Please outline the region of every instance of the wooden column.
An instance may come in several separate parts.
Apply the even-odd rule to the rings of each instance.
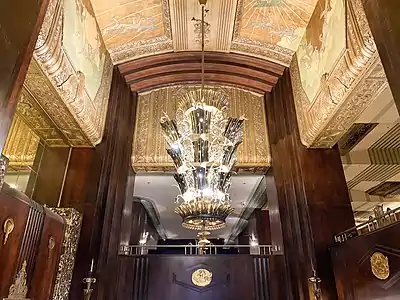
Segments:
[[[393,94],[395,102],[399,111],[400,111],[400,86],[398,82],[398,73],[400,69],[400,2],[392,0],[362,0],[366,15],[379,53],[386,73],[387,78]]]
[[[0,4],[0,153],[2,152],[15,110],[21,88],[24,81],[38,35],[40,29],[45,15],[49,0],[25,1],[27,0],[15,0],[11,1],[1,1]]]
[[[328,246],[334,242],[333,238],[334,234],[354,226],[354,219],[343,170],[339,153],[337,149],[307,149],[300,141],[290,75],[287,69],[271,94],[266,96],[268,133],[271,146],[271,151],[273,170],[277,191],[277,202],[281,221],[284,250],[284,264],[276,268],[285,268],[282,279],[286,275],[288,279],[280,288],[289,292],[284,299],[310,299],[308,279],[313,276],[313,268],[322,280],[323,300],[337,299],[335,285],[328,250]]]
[[[81,299],[83,295],[83,288],[82,279],[87,276],[92,258],[95,258],[95,274],[97,281],[94,287],[93,299],[126,299],[117,297],[118,277],[119,267],[118,254],[121,232],[121,225],[129,175],[131,151],[136,115],[137,94],[131,92],[116,67],[114,69],[104,133],[102,142],[92,150],[88,149],[78,149],[72,152],[62,198],[62,204],[75,207],[82,211],[84,216],[71,289],[71,299]]]

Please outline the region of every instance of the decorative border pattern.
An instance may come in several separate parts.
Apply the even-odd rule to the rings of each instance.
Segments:
[[[302,142],[305,146],[313,148],[329,148],[335,145],[339,139],[343,136],[363,111],[386,87],[387,82],[372,35],[370,31],[362,5],[360,0],[346,1],[346,32],[347,48],[335,67],[329,75],[326,86],[321,89],[315,100],[311,105],[302,86],[298,66],[297,57],[295,56],[290,67],[290,72],[293,86],[294,98],[298,120],[300,134]]]
[[[64,232],[64,236],[61,256],[60,257],[52,299],[55,300],[69,300],[69,293],[75,262],[76,253],[78,245],[83,217],[81,213],[72,208],[49,208],[49,209],[63,218],[66,225]]]
[[[106,54],[105,65],[102,76],[100,87],[94,99],[90,99],[89,95],[84,91],[80,93],[81,87],[81,83],[79,71],[74,69],[62,44],[64,20],[63,19],[63,0],[51,0],[37,41],[33,56],[61,98],[63,102],[81,128],[91,145],[95,145],[99,144],[102,138],[104,127],[108,100],[112,76],[112,65],[111,58]],[[105,46],[103,45],[105,53]],[[56,112],[53,111],[49,114]]]

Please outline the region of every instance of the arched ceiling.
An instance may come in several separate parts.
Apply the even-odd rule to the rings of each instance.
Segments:
[[[263,58],[285,65],[290,63],[293,53],[297,48],[316,4],[317,0],[208,0],[206,21],[209,25],[206,31],[206,51],[235,52]],[[141,57],[165,52],[192,51],[201,50],[199,23],[192,18],[200,18],[201,10],[198,0],[92,0],[93,8],[107,48],[115,64]]]
[[[142,92],[176,84],[196,84],[201,83],[201,52],[170,53],[162,54],[142,58],[129,62],[123,63],[118,66],[121,73],[133,91]],[[218,84],[229,85],[238,87],[261,94],[270,91],[284,71],[284,67],[278,64],[260,59],[239,54],[211,52],[205,52],[205,74],[204,78],[206,84]]]

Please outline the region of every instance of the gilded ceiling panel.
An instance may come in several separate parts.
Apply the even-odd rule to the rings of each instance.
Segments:
[[[103,133],[112,74],[112,62],[103,42],[90,1],[86,0],[51,0],[34,51],[34,59],[43,73],[49,80],[54,90],[58,94],[67,110],[78,125],[84,136],[85,142],[89,141],[89,145],[96,145],[101,141]],[[59,118],[62,116],[57,116],[55,122],[70,122]],[[70,135],[73,139],[74,131]],[[68,132],[63,132],[68,135]]]
[[[174,51],[192,50],[201,50],[201,9],[198,0],[170,0],[169,3],[171,13],[171,17]],[[205,49],[209,51],[229,51],[231,42],[235,17],[235,12],[237,4],[237,0],[225,0],[213,1],[211,0],[207,2],[205,20],[206,24],[205,31]]]
[[[334,146],[347,131],[364,110],[386,87],[387,81],[360,0],[346,1],[320,0],[307,28],[298,50],[290,68],[300,133],[303,144],[309,147],[324,148]]]
[[[174,170],[172,161],[166,151],[166,144],[161,130],[160,119],[164,112],[174,117],[177,103],[175,96],[176,91],[183,87],[168,87],[140,95],[138,104],[132,154],[132,166],[136,172],[150,171],[159,172],[173,171]],[[265,173],[270,165],[270,153],[268,140],[265,109],[263,97],[249,92],[234,88],[224,88],[229,96],[229,113],[233,116],[249,116],[244,126],[244,138],[243,142],[238,149],[238,159],[236,171],[242,172]],[[192,86],[184,88],[192,89],[197,87]]]
[[[110,1],[106,0],[93,0],[92,2],[95,14],[106,46],[109,51],[114,62],[120,62],[135,57],[163,52],[172,50],[170,19],[168,4],[168,0],[155,0],[141,1],[133,0],[129,1],[125,0]]]
[[[290,64],[291,59],[299,44],[301,39],[304,35],[305,29],[314,10],[317,0],[238,0],[238,5],[236,15],[236,19],[231,48],[233,52],[239,52],[252,55],[260,56],[286,65]],[[322,5],[329,5],[325,3]]]

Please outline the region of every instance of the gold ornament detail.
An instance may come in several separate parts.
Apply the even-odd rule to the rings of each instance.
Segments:
[[[205,269],[198,269],[192,273],[192,283],[197,286],[201,287],[205,287],[211,284],[212,280],[212,274],[209,270]]]
[[[389,263],[388,257],[379,252],[375,252],[371,257],[370,259],[372,274],[373,272],[374,276],[381,280],[385,280],[389,278],[390,274]]]
[[[25,260],[22,265],[21,269],[18,274],[14,284],[12,284],[9,290],[8,300],[9,299],[25,299],[28,291],[27,284],[26,286],[27,273],[26,271],[27,263]]]
[[[62,217],[65,222],[64,238],[63,239],[62,250],[59,261],[58,267],[52,299],[55,300],[68,300],[70,288],[75,262],[76,253],[82,224],[82,214],[76,210],[71,208],[50,208],[50,210]]]
[[[3,245],[6,245],[7,242],[10,234],[12,233],[15,227],[15,224],[13,219],[12,218],[8,218],[4,223],[3,227],[4,237]]]

